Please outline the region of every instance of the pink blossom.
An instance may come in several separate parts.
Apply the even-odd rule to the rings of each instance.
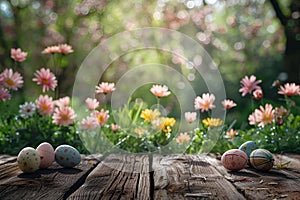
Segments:
[[[194,102],[194,106],[196,110],[202,109],[201,110],[201,112],[208,111],[209,109],[213,109],[215,108],[215,104],[214,106],[213,104],[215,100],[215,96],[213,94],[205,93],[202,96],[202,98],[198,96],[196,98]]]
[[[168,91],[168,87],[164,85],[153,85],[151,89],[150,90],[155,96],[159,98],[167,96],[171,94],[171,93],[172,92]]]
[[[266,104],[265,107],[261,106],[257,109],[248,117],[249,123],[249,124],[253,125],[258,124],[258,126],[262,126],[262,127],[273,122],[275,118],[274,114],[274,110],[271,104]]]
[[[54,102],[52,98],[47,95],[43,96],[44,95],[40,95],[38,99],[37,99],[35,103],[36,103],[36,106],[38,110],[41,115],[51,115],[53,113],[54,109]]]
[[[237,104],[231,100],[227,99],[226,99],[221,102],[224,108],[226,109],[230,109],[236,106]]]
[[[103,109],[102,108],[100,112],[96,110],[92,113],[92,116],[96,117],[99,125],[102,126],[104,126],[108,120],[109,116],[108,111],[106,111]]]
[[[24,62],[22,61],[26,60],[27,54],[27,52],[22,52],[20,48],[14,49],[15,48],[11,48],[11,58],[16,61],[19,62]]]
[[[99,127],[99,124],[97,118],[93,116],[89,116],[85,118],[81,121],[81,128],[85,130],[92,130],[96,128],[98,125]]]
[[[246,76],[242,79],[240,83],[241,83],[242,88],[240,88],[239,92],[242,92],[242,96],[244,96],[248,93],[251,94],[253,90],[260,89],[261,89],[260,86],[257,85],[263,81],[259,80],[256,80],[256,77],[253,75],[251,75],[249,80],[248,76]]]
[[[286,96],[295,96],[300,95],[300,86],[295,84],[296,83],[287,83],[283,86],[280,86],[280,88],[278,92],[280,94],[282,94]]]
[[[58,46],[61,54],[65,54],[63,55],[69,54],[73,52],[72,46],[65,44],[62,44],[58,45]]]
[[[97,87],[96,85],[96,92],[97,94],[101,93],[105,94],[105,95],[114,91],[115,91],[116,87],[115,89],[115,84],[113,83],[104,82],[100,83]]]
[[[5,69],[0,75],[0,76],[2,80],[0,81],[6,88],[14,90],[17,90],[23,86],[23,77],[17,72],[13,72],[13,70],[11,69]]]
[[[2,87],[0,87],[0,101],[3,101],[11,98],[11,95],[10,95],[8,90]]]
[[[68,107],[70,104],[70,97],[68,96],[61,98],[55,101],[55,105],[59,107]]]
[[[50,73],[50,69],[47,69],[43,68],[39,70],[38,70],[34,73],[35,77],[35,78],[31,79],[35,82],[37,82],[38,85],[42,85],[42,91],[45,92],[49,90],[50,88],[53,92],[54,91],[57,85],[57,81],[55,76],[51,71]]]
[[[40,53],[45,54],[49,54],[60,53],[61,51],[59,46],[51,46],[47,47]]]
[[[254,99],[259,100],[263,98],[263,91],[260,89],[256,89],[253,93],[253,97]]]
[[[181,145],[181,144],[186,143],[188,143],[190,140],[190,138],[187,132],[183,132],[185,133],[180,133],[178,137],[176,138],[176,142]]]
[[[76,117],[76,115],[74,111],[71,107],[59,107],[57,108],[56,108],[52,117],[53,121],[53,123],[58,125],[61,126],[67,126],[73,124]]]
[[[120,126],[117,124],[111,124],[110,127],[113,132],[118,132],[120,130]]]
[[[197,117],[197,113],[195,112],[185,112],[185,118],[188,123],[191,123],[195,121]]]
[[[99,107],[99,101],[98,103],[97,99],[93,98],[95,99],[89,98],[88,97],[85,101],[86,105],[89,110],[94,110]]]

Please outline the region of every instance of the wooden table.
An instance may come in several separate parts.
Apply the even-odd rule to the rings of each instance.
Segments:
[[[0,200],[13,199],[11,200],[64,199],[72,200],[79,199],[139,199],[143,200],[150,199],[227,199],[233,200],[242,199],[247,199],[251,200],[258,199],[300,199],[300,155],[276,155],[276,161],[291,161],[290,165],[285,169],[273,169],[268,172],[260,172],[248,167],[237,172],[228,172],[220,163],[220,155],[213,154],[203,155],[123,155],[114,154],[106,156],[96,155],[82,156],[82,162],[74,168],[69,169],[63,168],[54,163],[50,168],[39,170],[32,174],[24,174],[18,169],[15,157],[0,154]]]

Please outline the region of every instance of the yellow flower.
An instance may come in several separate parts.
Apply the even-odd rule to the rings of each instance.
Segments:
[[[214,127],[222,125],[222,120],[218,118],[207,118],[203,120],[202,121],[202,122],[205,126],[210,127]]]
[[[143,110],[140,117],[144,119],[145,122],[150,122],[159,118],[160,114],[160,112],[156,109],[154,110],[146,109],[144,110]]]
[[[176,138],[176,142],[179,144],[188,143],[190,140],[190,138],[187,132],[183,132],[185,133],[180,133],[180,135]]]
[[[171,127],[174,126],[174,125],[176,121],[174,118],[161,118],[161,120],[160,129],[166,133],[168,133],[172,131]]]

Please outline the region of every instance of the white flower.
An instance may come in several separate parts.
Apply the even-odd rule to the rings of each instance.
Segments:
[[[20,115],[22,118],[26,118],[30,117],[35,113],[36,107],[34,103],[30,102],[25,102],[24,104],[19,106],[20,109],[19,110]]]

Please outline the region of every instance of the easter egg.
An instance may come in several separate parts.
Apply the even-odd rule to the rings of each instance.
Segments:
[[[47,143],[48,142],[44,142],[40,144],[36,149],[40,156],[40,168],[46,168],[50,166],[53,162],[55,159],[54,149],[51,144]]]
[[[273,155],[267,150],[263,149],[255,149],[250,155],[250,162],[253,167],[258,170],[267,171],[271,169],[273,167],[274,161]]]
[[[26,147],[20,151],[17,157],[17,160],[19,168],[25,173],[32,173],[39,169],[40,161],[40,157],[38,153],[34,148],[30,147]]]
[[[64,167],[70,168],[75,166],[79,164],[81,160],[81,158],[80,154],[77,149],[69,145],[61,145],[57,147],[55,151],[55,161],[60,165]]]
[[[253,141],[248,141],[244,143],[238,148],[243,151],[247,154],[249,160],[251,152],[256,149],[258,149],[258,145]]]
[[[238,149],[232,149],[227,151],[222,155],[221,160],[222,165],[227,169],[232,171],[236,171],[244,168],[246,165],[248,161],[248,158],[246,153]]]

